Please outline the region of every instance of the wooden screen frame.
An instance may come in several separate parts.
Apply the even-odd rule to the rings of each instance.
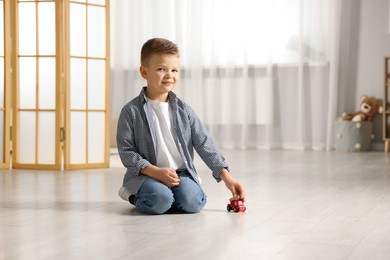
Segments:
[[[109,167],[109,153],[110,145],[109,141],[110,111],[110,44],[109,40],[110,32],[110,11],[109,0],[105,0],[105,5],[90,4],[87,2],[79,2],[66,0],[64,1],[65,21],[65,37],[66,41],[65,48],[65,73],[66,77],[65,84],[66,88],[65,97],[65,128],[64,161],[64,165],[65,169],[80,169],[103,168]],[[88,137],[86,140],[86,163],[71,163],[71,138],[69,138],[71,134],[70,119],[72,111],[77,113],[77,109],[72,110],[70,107],[70,62],[72,57],[75,58],[82,58],[86,60],[87,63],[89,59],[105,60],[105,110],[100,110],[88,109],[88,107],[84,110],[79,110],[86,113],[86,137],[88,136],[88,112],[104,112],[105,116],[104,139],[104,161],[100,163],[88,163]],[[105,7],[106,26],[105,31],[106,35],[105,50],[105,58],[95,58],[86,56],[84,57],[70,56],[70,3],[90,6],[94,6]],[[88,36],[87,35],[86,46],[86,50],[88,55]],[[86,16],[87,33],[88,35],[88,16]],[[86,71],[87,77],[88,79],[88,71]],[[88,99],[88,93],[85,98]]]
[[[12,74],[11,61],[11,29],[10,0],[2,0],[3,4],[4,34],[4,130],[3,128],[4,134],[4,143],[3,152],[4,156],[0,164],[0,169],[8,169],[10,166],[10,127],[11,105],[11,78]]]
[[[55,152],[54,159],[54,163],[48,164],[38,163],[38,146],[36,141],[35,153],[35,163],[21,163],[19,159],[19,154],[18,145],[20,141],[19,130],[20,130],[19,117],[20,108],[19,107],[19,75],[19,57],[35,57],[38,63],[39,57],[45,57],[48,55],[39,55],[38,49],[40,45],[36,44],[37,51],[35,55],[19,55],[18,22],[19,17],[18,10],[19,1],[12,1],[11,8],[11,13],[14,14],[12,22],[13,40],[13,62],[12,66],[13,74],[13,82],[14,90],[12,94],[13,107],[12,120],[13,124],[12,131],[12,144],[13,148],[12,157],[12,168],[27,169],[33,169],[56,170],[62,169],[62,146],[61,141],[62,115],[61,111],[62,103],[62,62],[63,56],[61,55],[62,51],[61,33],[63,24],[61,10],[60,0],[26,0],[21,3],[35,3],[35,4],[47,2],[53,2],[55,5],[55,17],[56,23],[55,44],[56,48],[55,55],[52,55],[56,62],[56,80],[55,78],[56,86],[55,108],[49,111],[55,113],[55,141],[54,148]],[[35,112],[37,116],[39,111],[45,111],[37,107],[29,111]],[[38,42],[38,28],[37,26],[36,37],[36,41]],[[38,125],[38,117],[36,117],[36,125]],[[36,25],[38,22],[38,16],[36,16]],[[38,142],[37,132],[36,130],[36,140]]]

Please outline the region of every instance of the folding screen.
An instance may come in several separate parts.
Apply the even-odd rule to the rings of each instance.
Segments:
[[[15,38],[13,42],[14,74],[12,85],[15,86],[13,102],[13,135],[12,142],[13,150],[12,163],[14,168],[67,169],[99,167],[107,167],[109,162],[108,127],[109,118],[108,107],[109,80],[108,26],[109,11],[108,0],[63,1],[59,0],[20,0],[14,2],[12,10],[15,15],[13,27]]]

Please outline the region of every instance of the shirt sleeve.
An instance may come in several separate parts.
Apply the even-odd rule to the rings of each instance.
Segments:
[[[142,157],[138,152],[135,142],[134,118],[129,108],[124,107],[122,110],[118,120],[117,134],[116,138],[117,138],[118,153],[123,164],[126,168],[132,169],[132,172],[139,172],[143,168],[147,167],[151,163]]]
[[[192,144],[194,148],[205,163],[212,171],[213,177],[219,182],[221,181],[220,174],[224,168],[228,169],[228,166],[222,154],[219,150],[217,146],[197,115],[188,104],[185,108],[188,114],[190,123],[192,140]]]

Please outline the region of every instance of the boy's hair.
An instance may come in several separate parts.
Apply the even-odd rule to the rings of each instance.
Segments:
[[[141,65],[145,66],[148,62],[149,58],[154,54],[168,54],[177,55],[179,58],[179,51],[178,46],[174,43],[166,39],[160,38],[153,38],[144,43],[142,47],[141,52]]]

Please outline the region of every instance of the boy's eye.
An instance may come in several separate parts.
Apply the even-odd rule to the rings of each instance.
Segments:
[[[164,71],[164,68],[159,68],[156,70],[160,71]]]
[[[179,71],[175,69],[176,70],[173,70],[171,71],[177,73]]]

